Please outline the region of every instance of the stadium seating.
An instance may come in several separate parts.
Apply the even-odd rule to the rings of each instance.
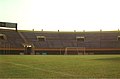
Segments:
[[[22,39],[18,33],[19,32],[17,32],[13,30],[0,29],[0,34],[2,34],[6,35],[7,39],[8,40],[4,40],[0,41],[3,45],[1,45],[1,47],[4,46],[2,47],[7,46],[8,48],[8,46],[12,48],[22,48],[22,46],[23,48],[22,43],[24,43],[23,39]]]
[[[0,34],[4,34],[7,38],[6,40],[0,40],[0,50],[3,50],[2,48],[7,48],[5,49],[4,50],[11,50],[13,49],[19,51],[18,54],[21,52],[24,52],[26,50],[25,45],[31,46],[34,47],[34,51],[35,53],[42,52],[47,52],[51,54],[57,52],[56,54],[59,54],[60,51],[63,54],[65,52],[65,48],[68,47],[85,47],[87,52],[91,51],[90,52],[92,51],[92,53],[95,52],[95,53],[102,50],[102,51],[107,52],[101,49],[110,50],[111,48],[113,49],[112,52],[115,51],[114,54],[116,51],[120,51],[120,40],[118,40],[118,36],[120,36],[119,32],[115,31],[115,32],[110,31],[106,32],[102,31],[104,32],[46,32],[42,31],[38,32],[32,31],[18,31],[18,32],[14,30],[0,29]],[[42,37],[46,38],[42,40],[42,41],[37,38],[38,37]],[[77,36],[79,39],[83,39],[81,40],[77,40]]]

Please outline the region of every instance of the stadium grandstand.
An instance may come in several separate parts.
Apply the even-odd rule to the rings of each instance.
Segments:
[[[0,29],[0,54],[3,55],[7,54],[8,55],[19,55],[23,54],[28,55],[52,55],[50,54],[55,55],[81,55],[105,54],[120,54],[120,31],[101,31],[103,30],[97,31],[91,31],[75,32],[77,31],[72,32],[48,31],[31,31],[17,30],[17,23],[0,22],[0,27],[11,28],[16,28],[14,29]]]

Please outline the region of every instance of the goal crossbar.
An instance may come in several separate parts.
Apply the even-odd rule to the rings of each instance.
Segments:
[[[80,51],[84,53],[82,54],[85,54],[85,47],[66,47],[65,49],[65,53],[63,54],[67,55],[68,53],[68,51],[76,52],[75,51],[79,54]]]

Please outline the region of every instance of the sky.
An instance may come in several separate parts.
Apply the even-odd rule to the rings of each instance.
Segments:
[[[99,29],[106,30],[115,30],[120,29],[120,0],[0,0],[0,21],[3,22],[9,22],[18,23],[18,29],[30,30],[34,29],[36,30],[40,30],[42,29],[48,31],[58,31],[56,30],[65,31],[75,31],[73,30],[80,31],[84,31],[82,30],[90,31],[101,30]]]

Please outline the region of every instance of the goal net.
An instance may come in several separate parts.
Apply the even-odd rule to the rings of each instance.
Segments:
[[[67,47],[66,46],[64,55],[73,54],[81,55],[85,55],[85,47]]]

